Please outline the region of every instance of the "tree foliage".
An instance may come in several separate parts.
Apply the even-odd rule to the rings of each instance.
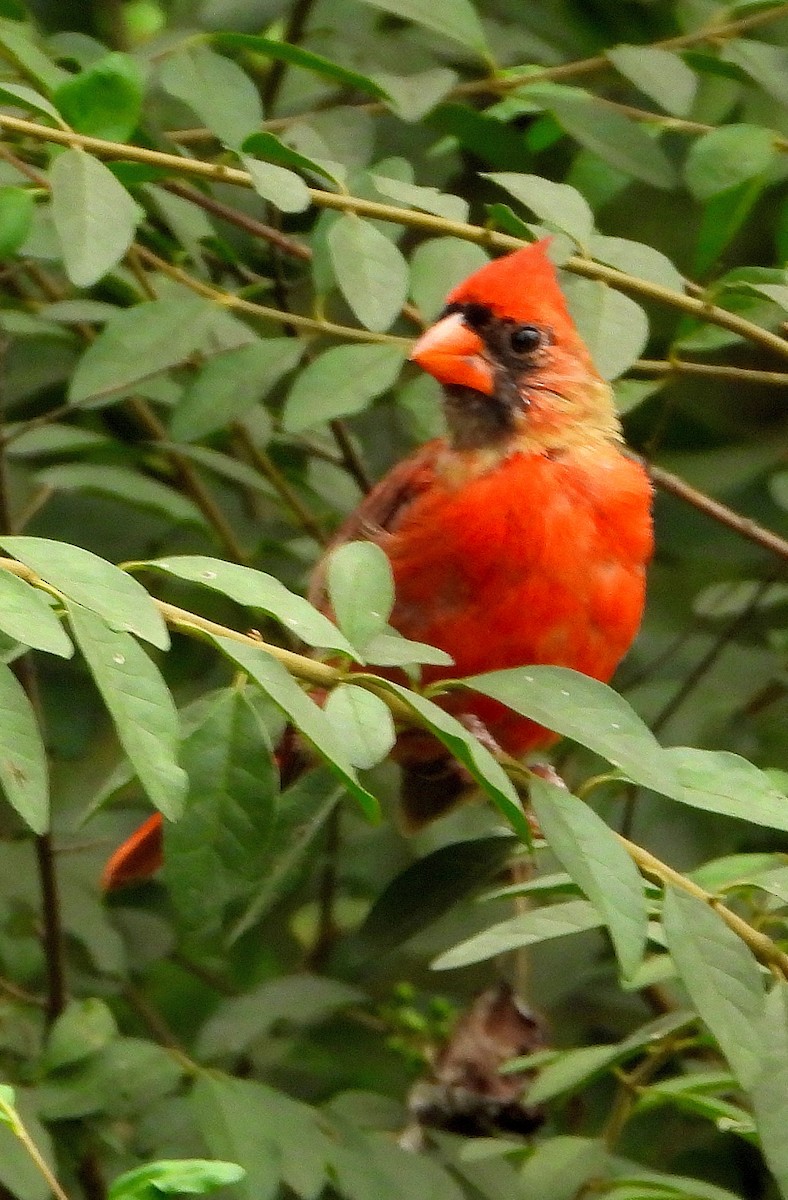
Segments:
[[[0,216],[3,427],[0,454],[0,840],[0,1192],[21,1199],[142,1200],[221,1189],[240,1200],[333,1196],[354,1200],[609,1197],[613,1200],[769,1200],[788,1195],[787,843],[786,508],[788,5],[685,0],[659,4],[544,0],[93,0],[0,0]],[[495,672],[468,683],[564,735],[556,759],[570,792],[494,755],[418,685],[421,665],[447,665],[441,651],[404,640],[390,626],[392,585],[385,557],[369,545],[344,547],[326,571],[336,625],[302,597],[320,548],[372,479],[440,426],[437,386],[406,363],[410,339],[438,313],[448,289],[492,255],[547,234],[576,320],[601,372],[613,382],[631,446],[653,464],[659,537],[644,628],[613,689],[555,667]],[[458,1017],[503,974],[549,1022],[525,1057],[503,1065],[546,1118],[528,1137],[425,1131],[417,1153],[404,1098],[431,1071]],[[398,834],[392,746],[398,727],[429,729],[463,765],[486,796],[408,840]],[[108,853],[154,805],[166,818],[164,877],[105,899],[97,882]],[[309,747],[307,770],[281,781],[274,750],[289,723]],[[526,798],[545,837],[532,845]],[[403,667],[409,687],[379,673]]]

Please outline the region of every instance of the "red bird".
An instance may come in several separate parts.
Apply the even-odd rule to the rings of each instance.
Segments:
[[[644,469],[621,453],[622,434],[609,385],[600,377],[572,321],[543,241],[483,266],[450,293],[443,313],[415,344],[410,358],[442,383],[448,436],[429,442],[391,470],[340,528],[334,544],[361,538],[380,544],[392,564],[397,601],[390,622],[406,637],[442,648],[455,660],[452,668],[424,668],[425,681],[530,664],[562,665],[607,682],[637,633],[644,603],[645,571],[652,552],[651,489]],[[455,801],[460,780],[443,748],[421,733],[401,736],[397,755],[404,764],[405,819],[421,825]],[[441,702],[515,757],[549,744],[556,735],[488,698],[456,692]],[[151,872],[160,859],[160,822],[154,817],[112,857],[104,874],[109,888]],[[323,571],[318,565],[311,597],[320,603]]]

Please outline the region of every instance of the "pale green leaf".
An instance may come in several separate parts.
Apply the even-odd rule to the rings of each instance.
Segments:
[[[34,832],[40,835],[47,830],[49,818],[49,791],[46,753],[31,703],[11,669],[4,663],[0,663],[0,784],[7,800]]]
[[[42,592],[8,571],[0,571],[0,629],[10,637],[26,646],[67,658],[73,654],[73,647],[61,623]]]
[[[489,173],[484,176],[504,189],[527,207],[548,226],[566,233],[582,246],[587,246],[594,230],[594,218],[590,206],[580,192],[566,184],[557,183],[537,175],[506,173]]]
[[[755,1117],[765,1159],[776,1180],[783,1200],[788,1196],[788,1140],[785,1135],[788,1119],[788,987],[783,979],[774,984],[766,1000],[763,1024],[761,1029],[762,1053],[760,1068],[752,1084],[751,1094]]]
[[[70,280],[78,287],[90,287],[116,266],[133,242],[137,226],[144,215],[143,211],[109,169],[99,160],[80,149],[67,149],[55,158],[51,171],[52,211],[55,228],[61,245],[65,267]]]
[[[592,904],[580,899],[568,901],[520,914],[492,926],[440,955],[432,965],[435,970],[452,969],[487,960],[505,952],[597,928],[604,924],[603,919]]]
[[[685,163],[684,174],[689,189],[698,200],[707,201],[764,174],[768,170],[776,155],[774,136],[768,129],[756,125],[736,124],[716,129],[703,135],[692,143]]]
[[[282,426],[287,432],[298,433],[314,425],[360,412],[375,398],[392,387],[398,376],[405,356],[405,351],[390,345],[346,345],[331,348],[312,361],[297,376],[285,403],[282,416]]]
[[[489,258],[485,251],[478,245],[454,237],[443,237],[426,240],[418,245],[411,258],[411,274],[410,293],[426,321],[433,320],[444,306],[447,294],[470,274],[487,263]]]
[[[391,712],[383,701],[371,692],[362,688],[347,684],[341,685],[330,692],[324,708],[326,715],[344,744],[350,762],[358,769],[370,769],[385,758],[397,739]]]
[[[439,5],[432,0],[361,0],[372,7],[413,22],[476,51],[483,59],[488,56],[487,42],[478,16],[470,0],[442,0]]]
[[[75,603],[68,603],[67,609],[72,632],[111,716],[118,738],[151,802],[167,817],[174,820],[181,814],[187,787],[187,777],[177,761],[179,742],[179,720],[172,697],[157,667],[134,639],[124,632],[113,629],[94,613]]]
[[[160,75],[162,86],[171,94],[189,106],[220,141],[231,146],[237,146],[262,124],[263,116],[262,106],[257,88],[249,77],[235,62],[211,50],[204,44],[196,42],[167,56],[163,63]]]
[[[337,283],[354,314],[365,327],[374,331],[381,331],[389,328],[400,312],[407,296],[409,277],[407,263],[396,245],[374,225],[353,213],[345,213],[332,224],[327,235],[328,250]]]
[[[422,186],[376,173],[371,178],[376,190],[383,196],[406,206],[422,210],[453,221],[465,222],[468,218],[469,207],[467,201],[458,196],[444,193],[433,187]]]
[[[303,212],[311,203],[309,189],[300,176],[290,169],[246,155],[241,155],[241,160],[251,177],[254,190],[265,200],[269,201],[284,212]]]
[[[588,1181],[599,1178],[604,1172],[608,1154],[602,1141],[589,1138],[564,1135],[557,1135],[541,1143],[526,1160],[520,1172],[522,1195],[530,1200],[573,1200]]]
[[[606,51],[606,55],[620,73],[628,79],[645,95],[650,97],[666,111],[676,116],[685,117],[690,112],[698,86],[698,80],[693,70],[676,54],[656,46],[623,44]]]
[[[608,380],[615,379],[626,371],[641,354],[647,343],[649,332],[648,320],[644,309],[628,296],[599,281],[572,277],[563,281],[570,311],[601,375]]]
[[[337,547],[328,557],[326,565],[326,579],[328,595],[335,618],[341,629],[351,643],[363,652],[370,639],[384,631],[394,604],[394,585],[391,565],[384,551],[373,542],[355,541]]]
[[[169,637],[164,621],[149,595],[137,581],[123,571],[83,548],[48,539],[23,536],[5,536],[0,539],[1,546],[69,599],[103,618],[113,629],[126,630],[164,650],[169,647]]]
[[[669,949],[685,987],[699,1014],[716,1039],[743,1087],[749,1087],[759,1074],[761,1053],[761,1023],[764,1011],[764,993],[761,973],[752,952],[706,903],[671,887],[666,892],[663,913],[663,925]]]

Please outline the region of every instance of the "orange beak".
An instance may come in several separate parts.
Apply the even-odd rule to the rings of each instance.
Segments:
[[[484,355],[484,344],[479,336],[465,324],[462,314],[457,312],[442,318],[418,339],[411,352],[410,359],[430,373],[442,384],[468,387],[491,397],[495,391],[494,377],[491,366]]]

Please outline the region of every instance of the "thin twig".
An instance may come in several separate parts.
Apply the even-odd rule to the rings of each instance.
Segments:
[[[304,34],[306,25],[315,0],[295,0],[286,23],[282,37],[282,41],[291,45],[298,45]],[[263,89],[263,103],[266,112],[273,112],[276,104],[288,64],[283,59],[275,59],[271,65]]]
[[[311,249],[296,239],[267,224],[256,219],[217,200],[212,196],[175,180],[161,184],[167,191],[199,207],[220,219],[232,224],[246,232],[251,236],[267,242],[289,256],[310,262],[312,256]]]
[[[669,305],[701,321],[717,325],[765,347],[784,357],[788,357],[788,340],[733,313],[707,302],[702,298],[681,293],[659,284],[576,255],[564,264],[570,271],[653,301]],[[0,113],[0,127],[19,134],[67,146],[78,146],[103,158],[148,163],[179,173],[252,188],[252,179],[248,172],[219,163],[212,163],[44,126],[27,120]],[[522,239],[463,222],[452,221],[427,213],[372,201],[346,194],[309,189],[310,198],[317,207],[349,212],[439,234],[451,235],[489,247],[508,251],[520,248],[524,244]],[[328,323],[313,322],[299,316],[299,324],[327,333],[332,331]],[[280,321],[284,319],[281,313],[252,305],[247,310]],[[245,308],[244,301],[224,294],[223,303],[231,307]],[[359,340],[392,341],[385,335],[359,331],[367,335]],[[204,294],[216,297],[216,291],[206,287]],[[176,267],[167,271],[175,277]]]
[[[243,423],[237,422],[232,424],[232,430],[252,464],[272,485],[281,498],[291,510],[305,531],[321,546],[327,545],[328,538],[317,520],[302,500],[298,493],[266,452],[256,444]]]
[[[344,467],[356,482],[363,493],[368,493],[373,486],[373,482],[351,438],[343,421],[335,419],[329,422],[330,428],[340,450]]]
[[[700,376],[745,383],[751,383],[767,386],[788,387],[788,373],[767,371],[733,366],[690,362],[686,360],[673,358],[666,360],[650,360],[640,359],[633,363],[628,372],[658,376],[662,375],[681,374]]]
[[[4,1123],[8,1124],[12,1132],[20,1142],[57,1200],[70,1200],[25,1127],[17,1110],[0,1096],[0,1111],[3,1115]]]

